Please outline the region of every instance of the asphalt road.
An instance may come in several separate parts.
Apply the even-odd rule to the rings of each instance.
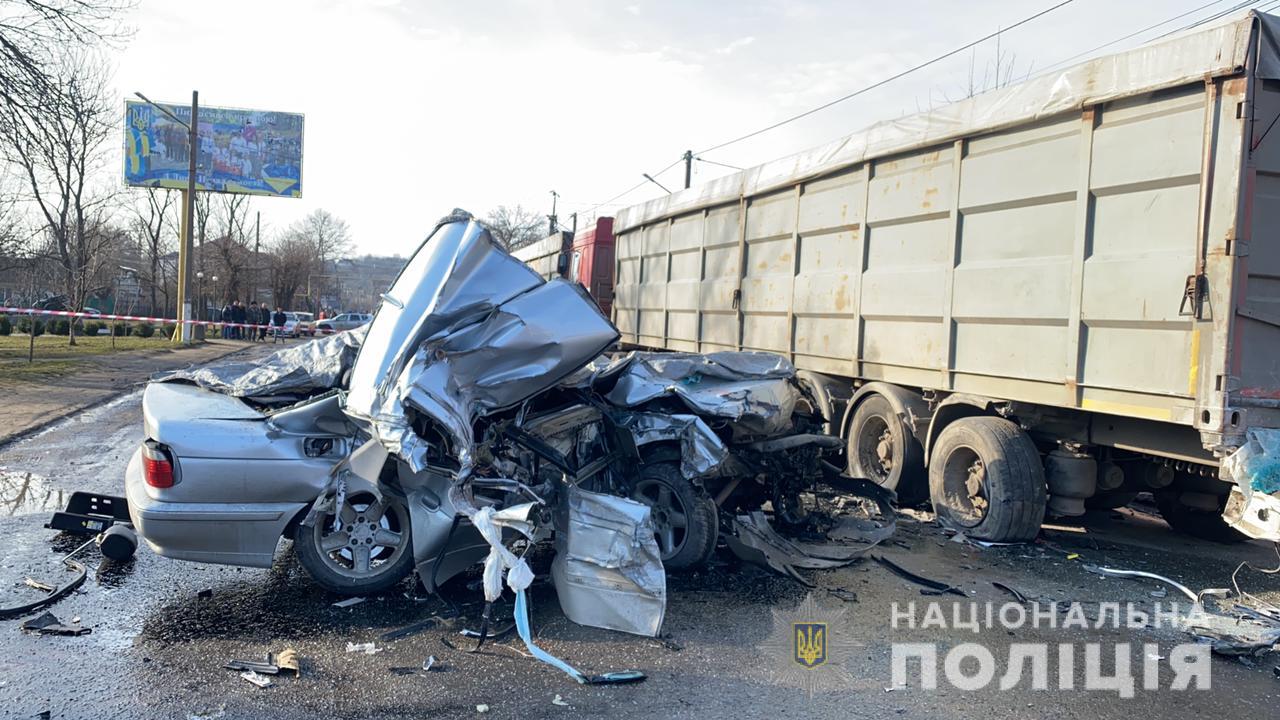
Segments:
[[[95,567],[84,587],[51,609],[65,622],[77,617],[94,632],[80,637],[41,636],[20,631],[21,619],[0,621],[0,715],[10,717],[101,718],[168,717],[398,718],[403,717],[887,717],[1082,718],[1207,716],[1258,719],[1274,717],[1280,701],[1279,655],[1246,664],[1214,657],[1211,690],[1168,691],[1171,671],[1162,667],[1160,688],[1120,700],[1115,692],[1084,691],[1078,661],[1076,690],[1032,690],[1027,679],[1013,690],[924,690],[914,679],[904,687],[890,687],[890,649],[893,642],[980,643],[990,648],[1003,669],[1010,643],[1159,643],[1162,652],[1187,638],[1172,629],[1018,630],[894,630],[889,623],[891,605],[934,600],[871,561],[813,574],[816,601],[832,618],[831,666],[843,661],[848,676],[822,675],[824,684],[810,698],[790,656],[760,649],[774,628],[774,612],[794,609],[808,592],[796,582],[735,562],[723,547],[710,571],[671,578],[664,642],[577,626],[562,616],[549,583],[537,582],[532,592],[535,631],[542,646],[589,672],[635,668],[649,674],[644,683],[611,687],[580,686],[559,672],[524,655],[519,639],[508,638],[474,655],[450,649],[441,640],[476,619],[479,595],[465,577],[446,591],[464,617],[402,640],[385,643],[378,635],[448,610],[441,599],[412,597],[408,585],[345,610],[331,606],[338,599],[314,587],[283,542],[276,565],[266,570],[191,564],[160,558],[144,547],[128,563],[111,565],[93,551],[83,556]],[[917,572],[954,585],[976,602],[1009,600],[991,581],[1004,581],[1034,598],[1092,602],[1109,601],[1151,603],[1158,584],[1098,577],[1083,570],[1084,562],[1161,572],[1196,588],[1225,585],[1239,560],[1275,566],[1273,548],[1259,543],[1220,547],[1174,535],[1159,520],[1139,510],[1086,518],[1084,532],[1048,531],[1046,544],[984,549],[950,541],[937,527],[904,516],[895,542],[882,552]],[[58,558],[75,544],[41,527],[72,489],[120,493],[125,462],[141,439],[140,395],[135,393],[0,450],[0,601],[7,606],[35,592],[21,583],[25,576],[60,579]],[[220,666],[230,658],[255,659],[290,646],[303,657],[303,675],[261,690]],[[1280,602],[1280,577],[1244,572],[1241,584],[1269,602]],[[389,667],[417,667],[434,655],[441,672],[395,675]],[[346,644],[373,641],[381,650],[375,654],[347,653]]]

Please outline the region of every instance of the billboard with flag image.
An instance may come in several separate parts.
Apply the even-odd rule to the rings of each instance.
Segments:
[[[282,197],[301,197],[303,114],[200,106],[199,111],[196,186],[197,190]],[[190,106],[156,103],[174,117],[146,102],[127,101],[125,111],[124,179],[127,185],[183,189],[187,188],[190,147],[187,125],[191,114]]]

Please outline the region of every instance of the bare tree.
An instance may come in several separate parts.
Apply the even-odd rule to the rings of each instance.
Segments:
[[[290,233],[306,238],[321,264],[344,257],[350,253],[353,245],[349,227],[346,221],[322,208],[313,211],[292,225],[290,229]]]
[[[349,227],[345,221],[324,209],[320,208],[313,211],[292,225],[286,233],[309,246],[313,261],[307,264],[309,274],[323,276],[328,272],[329,264],[348,255],[352,251],[353,244]],[[314,284],[309,283],[314,291],[323,295],[328,287],[323,278],[317,278]]]
[[[101,59],[85,55],[66,58],[56,72],[57,92],[33,97],[26,106],[0,105],[0,151],[22,176],[26,198],[34,208],[44,239],[43,250],[56,263],[68,307],[80,309],[109,261],[109,249],[121,239],[106,225],[111,192],[92,183],[103,170],[106,142],[115,132],[117,109],[109,96],[107,72]],[[75,345],[75,332],[71,332],[69,342]]]
[[[481,221],[489,230],[494,239],[509,250],[515,250],[538,241],[546,237],[546,221],[542,215],[518,205],[511,207],[500,205]]]
[[[11,109],[35,111],[42,107],[44,97],[60,92],[61,64],[55,53],[70,51],[82,51],[98,44],[124,38],[129,32],[120,24],[120,18],[135,5],[134,0],[0,0],[0,100]]]
[[[251,240],[247,231],[248,224],[249,196],[240,194],[220,194],[211,201],[211,221],[218,229],[218,235],[216,239],[203,245],[202,251],[207,253],[206,262],[212,262],[213,271],[222,277],[220,284],[224,289],[225,300],[244,299],[243,295],[250,287],[248,272],[252,261]]]
[[[271,257],[272,293],[276,305],[287,308],[292,307],[299,292],[306,287],[308,276],[314,273],[318,267],[319,260],[312,243],[308,238],[295,232],[284,232],[270,246]]]
[[[147,188],[139,201],[133,205],[133,223],[141,256],[146,265],[144,272],[140,273],[142,281],[148,286],[151,312],[155,312],[158,304],[157,294],[164,294],[164,310],[168,309],[168,273],[164,257],[172,250],[171,240],[174,228],[174,214],[178,206],[175,200],[173,191],[156,188]]]

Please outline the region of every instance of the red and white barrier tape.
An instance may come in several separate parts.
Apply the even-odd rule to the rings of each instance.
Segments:
[[[0,314],[17,314],[29,316],[46,315],[61,317],[86,318],[96,320],[118,320],[134,322],[148,322],[160,324],[179,324],[176,319],[126,315],[100,314],[82,312],[47,310],[35,308],[20,308],[0,306]],[[185,320],[183,324],[200,325],[211,325],[235,327],[262,328],[270,329],[277,326],[266,324],[242,323],[215,321]]]

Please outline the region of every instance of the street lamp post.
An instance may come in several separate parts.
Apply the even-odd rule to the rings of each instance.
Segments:
[[[188,130],[189,157],[187,187],[182,194],[183,213],[181,223],[181,236],[179,247],[177,289],[177,312],[178,331],[176,339],[187,345],[191,342],[193,327],[190,323],[191,308],[187,298],[187,286],[190,273],[190,253],[191,247],[196,183],[197,159],[199,150],[198,139],[198,91],[192,91],[192,98],[190,122],[184,122],[166,109],[152,102],[139,92],[135,92],[136,96]]]

